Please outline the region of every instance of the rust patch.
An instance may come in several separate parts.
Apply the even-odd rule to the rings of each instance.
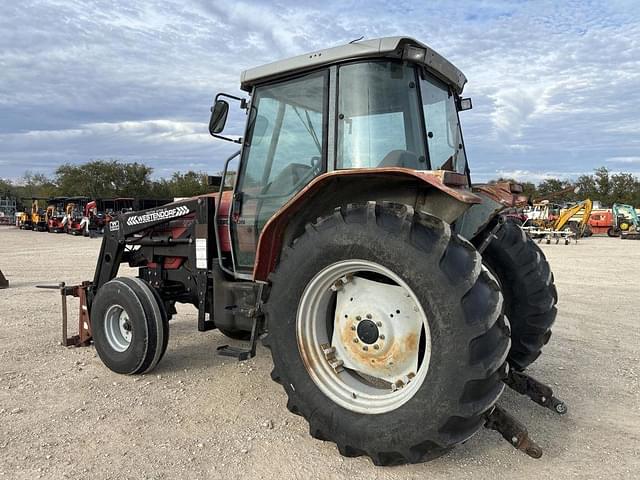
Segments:
[[[481,192],[485,194],[495,201],[507,207],[522,207],[526,205],[528,201],[528,197],[522,194],[523,189],[522,185],[509,182],[499,182],[492,184],[476,184],[472,187],[473,192]]]
[[[365,344],[359,340],[355,331],[352,327],[356,322],[340,322],[345,325],[340,329],[340,338],[346,351],[350,354],[355,361],[363,364],[368,364],[373,368],[381,372],[388,372],[394,370],[395,364],[402,364],[408,361],[415,353],[418,347],[420,336],[416,333],[411,333],[405,336],[397,337],[392,341],[386,338],[377,340],[374,344]],[[379,349],[375,349],[375,345],[379,345]],[[367,346],[367,351],[362,348]]]

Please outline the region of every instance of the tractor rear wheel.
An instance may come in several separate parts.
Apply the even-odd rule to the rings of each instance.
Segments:
[[[168,342],[169,330],[167,315],[158,295],[147,283],[138,278],[119,277],[108,282],[99,288],[92,304],[91,317],[92,334],[97,353],[105,365],[114,372],[126,374],[137,374],[149,372],[155,367],[165,353]]]
[[[450,231],[449,224],[404,205],[371,202],[342,208],[306,227],[305,232],[283,251],[277,268],[270,278],[271,288],[265,308],[268,333],[263,342],[271,350],[274,366],[272,377],[287,391],[289,410],[307,419],[312,437],[336,443],[341,454],[350,457],[368,455],[377,466],[420,462],[440,456],[455,445],[469,439],[484,423],[484,414],[492,408],[504,389],[502,379],[507,370],[506,357],[510,346],[508,322],[502,312],[502,297],[498,284],[483,266],[475,247]]]
[[[557,293],[552,272],[543,252],[526,234],[521,228],[510,222],[506,221],[483,253],[483,260],[499,281],[504,297],[504,310],[511,324],[512,341],[508,359],[511,366],[521,372],[540,356],[542,347],[550,341],[551,329],[556,317]]]

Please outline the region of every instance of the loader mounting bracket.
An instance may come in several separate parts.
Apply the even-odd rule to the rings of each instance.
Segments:
[[[543,452],[540,446],[530,439],[526,427],[518,421],[503,409],[496,405],[491,412],[486,415],[485,427],[492,430],[498,431],[503,437],[507,441],[515,448],[525,453],[531,457],[537,459],[541,458]]]
[[[553,411],[558,414],[563,415],[567,413],[568,409],[567,405],[563,401],[553,396],[553,390],[547,385],[524,373],[511,370],[504,381],[511,389],[517,392],[528,397],[533,401],[538,404]]]

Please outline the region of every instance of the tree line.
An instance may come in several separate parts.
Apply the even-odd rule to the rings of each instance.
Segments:
[[[524,192],[532,201],[548,199],[555,203],[570,202],[584,200],[588,198],[594,201],[599,201],[604,207],[610,207],[615,203],[624,203],[640,208],[640,179],[630,173],[612,173],[605,167],[601,167],[594,170],[594,174],[585,174],[580,176],[575,180],[548,178],[537,184],[529,182],[520,182],[523,186]],[[512,181],[517,182],[517,180],[502,178],[494,181]],[[566,191],[558,196],[556,192]]]
[[[20,199],[35,196],[49,197],[54,196],[87,196],[93,198],[105,198],[126,197],[168,199],[178,197],[188,197],[218,190],[208,186],[208,173],[195,171],[175,172],[168,178],[153,179],[153,168],[137,162],[126,163],[115,160],[95,160],[80,165],[64,164],[57,168],[52,176],[36,173],[26,172],[21,180],[16,182],[0,179],[0,194]],[[612,173],[605,167],[600,167],[591,174],[582,175],[575,180],[548,178],[537,184],[530,182],[518,182],[518,179],[502,178],[491,181],[510,181],[522,184],[526,195],[532,200],[541,200],[563,190],[568,190],[561,195],[554,195],[552,201],[559,203],[582,200],[588,198],[600,202],[605,206],[610,206],[614,203],[625,203],[640,207],[640,179],[629,173]],[[228,172],[227,186],[232,185],[235,172]]]
[[[153,168],[137,162],[126,163],[115,160],[95,160],[80,165],[64,164],[58,167],[52,177],[39,173],[26,172],[20,180],[14,182],[0,178],[0,194],[21,199],[27,199],[34,196],[43,197],[66,196],[87,196],[91,198],[109,198],[126,197],[160,199],[171,199],[177,197],[186,197],[218,191],[218,187],[209,187],[208,182],[208,173],[192,171],[183,172],[175,172],[168,178],[152,179]],[[226,185],[231,184],[235,172],[228,172]]]

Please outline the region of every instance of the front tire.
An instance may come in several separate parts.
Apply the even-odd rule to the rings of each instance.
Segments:
[[[413,463],[435,458],[472,436],[484,424],[484,415],[495,403],[504,389],[505,361],[510,344],[508,322],[502,313],[502,296],[497,284],[472,245],[450,231],[449,225],[432,216],[415,212],[406,205],[369,203],[362,205],[351,205],[317,221],[283,251],[279,265],[271,277],[271,291],[265,307],[268,333],[263,343],[271,350],[274,363],[272,378],[283,386],[289,398],[287,408],[307,419],[312,437],[334,442],[344,456],[368,455],[376,465]],[[401,362],[405,354],[416,357],[417,369],[393,384],[394,362]],[[361,303],[356,295],[340,296],[349,284],[366,283],[361,295],[370,294]],[[388,297],[405,302],[403,307],[390,308]]]
[[[99,288],[92,305],[91,316],[92,333],[97,353],[105,365],[114,372],[125,374],[138,374],[150,372],[164,355],[168,343],[169,329],[166,311],[156,292],[145,282],[138,278],[119,277],[106,283]]]

